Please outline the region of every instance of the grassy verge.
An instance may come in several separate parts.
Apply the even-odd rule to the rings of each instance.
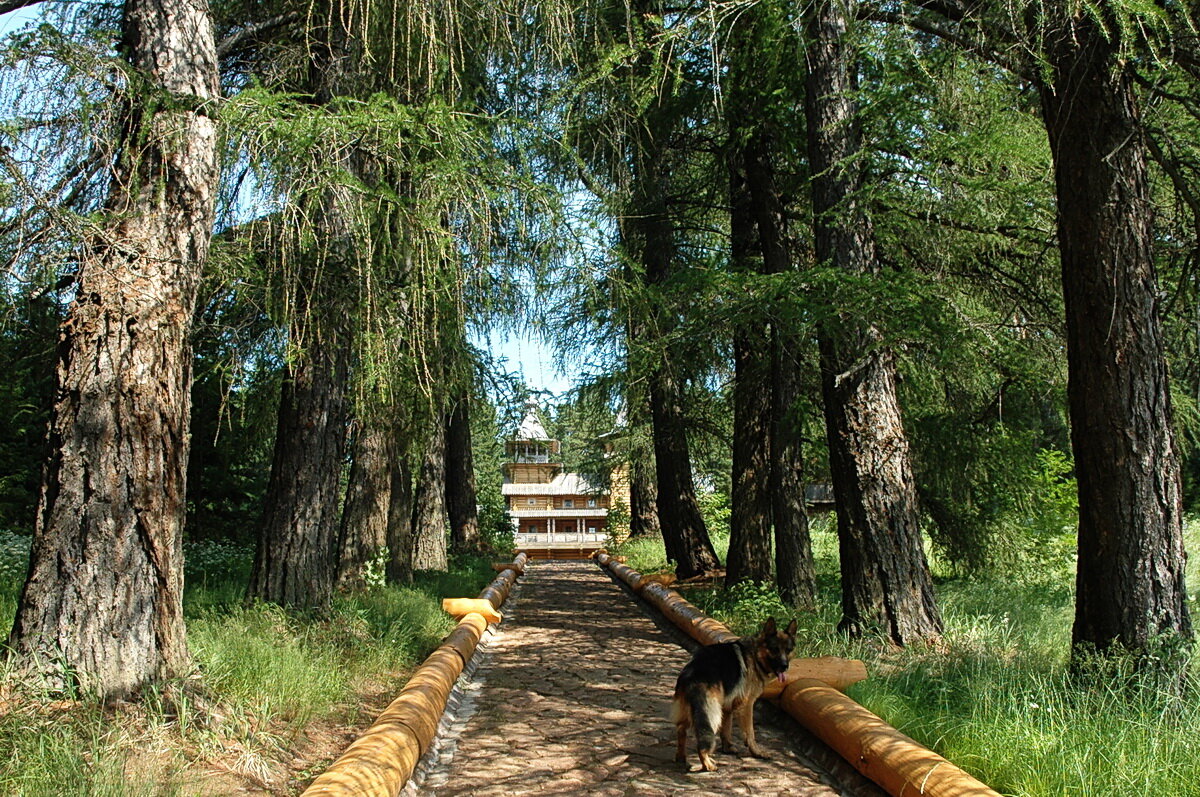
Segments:
[[[1066,667],[1074,600],[1072,567],[1040,567],[987,579],[957,577],[935,560],[935,578],[946,627],[943,643],[935,648],[894,650],[876,640],[848,640],[834,630],[840,614],[836,534],[825,519],[814,523],[814,546],[820,591],[818,610],[798,615],[800,630],[797,655],[843,655],[867,660],[870,679],[850,690],[853,697],[897,727],[946,756],[1004,794],[1102,796],[1110,794],[1200,795],[1200,667],[1193,665],[1185,699],[1148,689],[1135,693],[1115,685],[1124,681],[1124,662],[1099,666],[1089,678],[1073,678]],[[741,633],[751,633],[766,616],[787,617],[794,614],[768,586],[746,585],[731,589],[691,591],[688,598]],[[640,540],[623,548],[631,566],[644,572],[664,571],[666,563],[659,541]],[[1200,550],[1200,523],[1191,522],[1187,530],[1187,550]],[[1200,578],[1194,558],[1188,576],[1194,588]]]
[[[8,694],[0,709],[0,795],[113,795],[223,793],[291,793],[289,783],[319,772],[347,743],[351,727],[366,724],[453,626],[439,607],[442,596],[475,596],[493,575],[487,558],[461,558],[447,574],[419,574],[412,587],[375,586],[360,594],[338,598],[328,617],[297,616],[267,604],[242,605],[251,552],[231,546],[211,545],[189,549],[185,610],[196,673],[185,689],[175,683],[133,705],[106,708],[88,700],[61,700],[54,696]],[[24,568],[0,564],[0,623],[11,624]],[[0,560],[18,558],[23,540],[0,536]]]

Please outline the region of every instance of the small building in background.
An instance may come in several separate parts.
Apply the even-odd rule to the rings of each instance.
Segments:
[[[553,558],[584,557],[605,545],[609,537],[608,516],[611,495],[603,485],[593,484],[582,474],[563,472],[560,441],[550,438],[538,416],[536,406],[531,404],[524,419],[512,437],[506,441],[507,460],[503,467],[504,479],[502,493],[514,525],[515,545],[535,558]]]

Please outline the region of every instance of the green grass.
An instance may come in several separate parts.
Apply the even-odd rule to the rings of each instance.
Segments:
[[[89,701],[54,702],[56,696],[24,694],[0,715],[0,795],[88,795],[188,794],[203,786],[193,761],[233,756],[234,769],[260,777],[283,771],[292,758],[289,749],[313,721],[339,722],[361,720],[363,693],[385,698],[398,690],[411,672],[454,626],[439,606],[442,596],[475,596],[494,575],[486,558],[465,557],[454,560],[449,573],[419,573],[411,587],[377,586],[355,595],[339,596],[327,616],[295,615],[270,604],[244,604],[242,599],[252,552],[229,544],[205,543],[187,548],[185,607],[189,644],[196,666],[199,695],[173,684],[118,712]],[[24,572],[27,540],[0,534],[0,623],[11,625]]]
[[[906,733],[938,751],[1002,793],[1025,796],[1200,795],[1200,668],[1194,661],[1184,699],[1149,688],[1134,691],[1116,684],[1128,683],[1128,661],[1099,665],[1090,677],[1071,677],[1067,661],[1074,601],[1072,568],[1043,566],[988,579],[959,577],[934,557],[933,565],[946,631],[941,646],[897,651],[874,640],[848,640],[834,630],[840,614],[836,534],[827,518],[814,522],[813,537],[820,593],[818,610],[799,615],[798,656],[841,655],[865,659],[871,678],[851,689],[852,697]],[[751,633],[766,616],[786,617],[792,614],[771,588],[749,585],[723,591],[691,591],[688,598],[741,633]],[[650,573],[667,569],[660,541],[638,540],[621,549],[633,568]],[[1187,549],[1200,552],[1200,522],[1187,524]],[[1194,590],[1200,582],[1199,563],[1193,556],[1187,577]]]

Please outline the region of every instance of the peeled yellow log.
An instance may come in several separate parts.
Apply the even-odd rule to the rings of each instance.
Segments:
[[[482,590],[478,598],[479,600],[487,602],[493,609],[498,609],[507,600],[508,590],[502,587],[490,585]]]
[[[416,738],[407,727],[384,718],[386,711],[368,731],[358,738],[332,766],[315,780],[304,792],[305,797],[351,797],[357,795],[395,795],[412,774],[422,754]]]
[[[312,783],[303,795],[355,797],[393,797],[403,788],[424,752],[432,742],[451,690],[476,648],[489,622],[500,622],[501,616],[497,610],[503,604],[518,576],[522,574],[527,560],[526,554],[518,553],[512,565],[494,566],[501,574],[475,599],[445,599],[443,609],[460,619],[456,627],[413,675],[397,697],[362,736],[357,739],[335,763]]]
[[[866,679],[868,676],[865,664],[860,660],[829,656],[815,658],[799,658],[791,660],[788,670],[785,674],[785,682],[771,681],[765,687],[763,696],[769,698],[776,697],[784,690],[786,685],[802,679],[817,680],[843,692],[850,686]]]
[[[396,795],[411,775],[417,763],[434,738],[451,689],[463,667],[463,659],[455,648],[443,645],[426,660],[397,697],[362,736],[353,743],[342,756],[305,791],[304,795]],[[468,625],[467,634],[483,618],[477,618]]]
[[[490,622],[498,623],[502,619],[500,614],[489,600],[474,598],[445,598],[442,603],[443,610],[454,617],[459,618],[472,613],[478,613]]]
[[[597,562],[602,566],[607,566],[611,560],[611,556],[605,552],[598,552],[595,557]]]
[[[444,640],[441,647],[454,650],[460,657],[464,665],[469,661],[488,625],[487,620],[481,615],[472,613],[464,616],[453,631]]]
[[[626,565],[618,562],[610,562],[608,567],[611,572],[631,587],[636,593],[641,585],[641,577],[639,573]]]
[[[813,679],[801,679],[787,686],[779,699],[780,705],[807,728],[865,775],[896,797],[911,795],[927,795],[931,797],[1000,797],[995,791],[940,756],[906,736],[829,685]]]

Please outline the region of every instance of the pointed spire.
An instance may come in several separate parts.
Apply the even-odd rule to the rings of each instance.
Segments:
[[[527,402],[526,414],[514,436],[514,440],[531,441],[546,441],[551,440],[540,419],[538,412],[538,404],[536,399],[530,398]]]

